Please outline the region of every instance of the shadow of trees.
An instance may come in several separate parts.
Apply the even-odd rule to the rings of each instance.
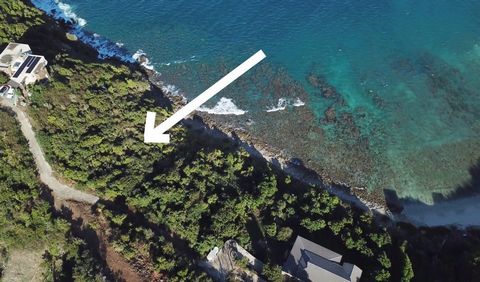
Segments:
[[[396,214],[400,214],[403,210],[406,203],[410,204],[414,204],[423,206],[433,206],[438,203],[460,199],[469,197],[480,194],[480,158],[476,163],[469,168],[470,180],[464,184],[460,185],[453,191],[447,195],[445,195],[436,192],[432,193],[432,197],[433,203],[429,205],[421,201],[411,197],[400,198],[395,190],[391,189],[384,189],[383,191],[387,206],[390,211]]]

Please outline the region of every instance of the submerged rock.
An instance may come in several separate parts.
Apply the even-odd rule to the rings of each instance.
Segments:
[[[324,113],[325,117],[325,121],[328,123],[332,123],[336,122],[336,112],[334,107],[332,106],[330,106]]]
[[[317,75],[313,73],[310,73],[307,78],[307,80],[311,86],[313,86],[315,88],[320,88],[323,83],[322,82],[324,79]]]

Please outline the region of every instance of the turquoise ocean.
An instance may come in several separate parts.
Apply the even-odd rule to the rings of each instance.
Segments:
[[[337,181],[375,191],[393,190],[402,198],[412,198],[427,203],[475,191],[480,165],[480,1],[468,0],[361,0],[316,1],[230,0],[195,1],[175,0],[64,0],[56,3],[67,16],[75,17],[82,29],[109,39],[132,54],[147,54],[150,66],[160,73],[169,90],[193,98],[238,64],[261,49],[268,55],[266,60],[220,94],[201,109],[220,121],[229,123],[258,137],[292,157],[300,159],[309,167]],[[56,2],[35,0],[40,5]]]

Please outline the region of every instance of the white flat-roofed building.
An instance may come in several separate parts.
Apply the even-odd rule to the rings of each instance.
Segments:
[[[43,56],[33,55],[29,55],[11,77],[11,80],[19,84],[24,85],[32,84],[39,80],[49,77],[46,71],[47,60]]]
[[[26,44],[14,43],[9,43],[7,47],[3,51],[0,55],[0,70],[10,76],[12,76],[19,67],[28,56],[28,55],[32,54],[30,47]]]
[[[43,56],[37,55],[33,55],[28,44],[14,43],[9,43],[0,55],[0,70],[8,75],[11,80],[9,84],[16,87],[22,87],[36,82],[36,81],[48,78],[48,73],[46,69],[48,62]]]

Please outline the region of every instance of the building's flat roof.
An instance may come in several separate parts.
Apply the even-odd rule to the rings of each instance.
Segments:
[[[18,46],[22,44],[18,43],[9,43],[7,47],[7,49],[11,50],[16,49],[14,48]]]
[[[10,54],[20,54],[24,52],[30,52],[31,50],[29,45],[20,43],[9,43],[5,49],[1,52],[1,55]],[[18,48],[18,49],[16,52],[15,50]]]
[[[12,62],[13,56],[11,54],[7,54],[0,57],[0,62],[4,64],[10,64],[11,60]]]

